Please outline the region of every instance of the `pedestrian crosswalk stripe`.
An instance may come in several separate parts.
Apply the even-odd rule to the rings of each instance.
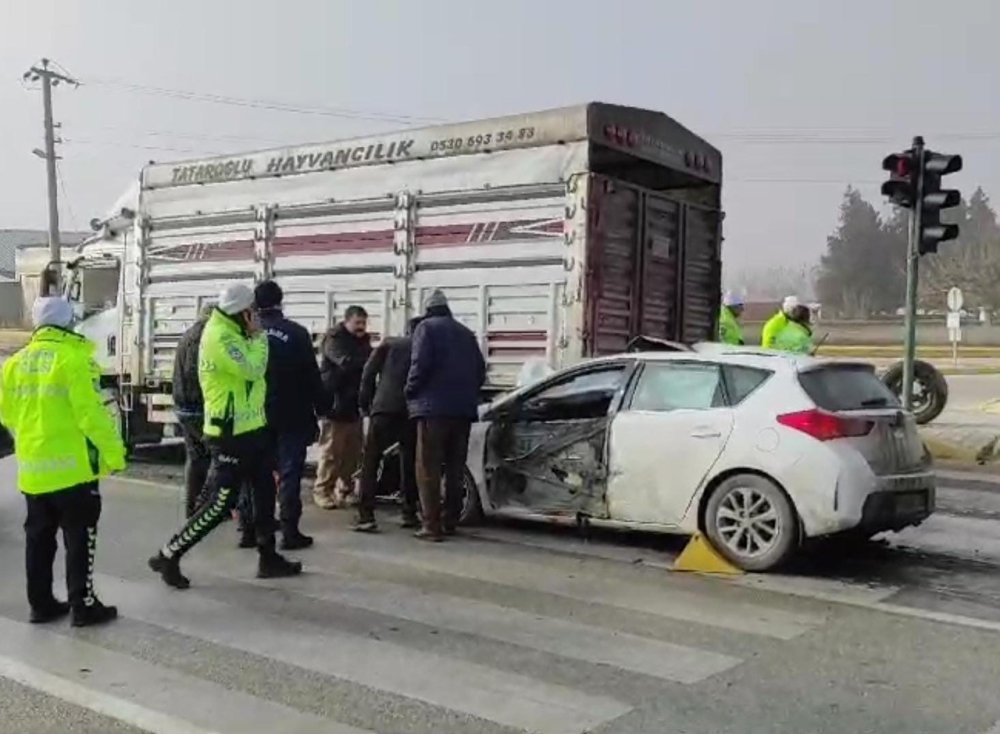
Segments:
[[[284,591],[293,591],[320,600],[368,610],[385,615],[512,644],[590,663],[609,665],[675,682],[694,683],[738,665],[741,659],[714,652],[660,641],[645,637],[526,612],[506,606],[444,594],[424,592],[401,584],[355,580],[339,574],[311,574],[295,579],[266,585]]]
[[[323,734],[375,734],[369,731],[342,724],[227,688],[213,682],[196,678],[73,638],[0,617],[0,676],[89,710],[155,734]]]
[[[594,694],[474,663],[298,621],[256,612],[202,597],[194,590],[183,593],[166,593],[159,583],[140,583],[99,575],[99,585],[108,596],[129,600],[125,615],[179,633],[369,687],[538,734],[580,734],[628,712],[632,706],[607,696]]]
[[[673,585],[668,588],[653,581],[645,587],[630,580],[569,574],[552,567],[505,557],[481,555],[463,546],[459,563],[449,556],[446,549],[406,546],[405,552],[399,552],[389,543],[361,550],[341,544],[335,551],[363,560],[372,560],[475,581],[499,584],[657,616],[780,639],[792,639],[824,623],[823,615],[789,611],[735,599],[720,604],[707,595]]]

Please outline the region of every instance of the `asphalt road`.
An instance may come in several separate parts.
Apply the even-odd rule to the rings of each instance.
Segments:
[[[1000,406],[996,405],[1000,398],[1000,375],[952,375],[947,377],[949,389],[949,398],[945,410],[938,420],[947,423],[986,423],[1000,426]]]
[[[396,527],[387,509],[381,536],[349,533],[349,513],[307,510],[306,529],[317,536],[317,547],[300,554],[308,572],[298,579],[262,583],[253,578],[254,554],[235,549],[235,529],[228,523],[184,562],[195,584],[187,593],[168,590],[144,566],[180,518],[179,494],[167,477],[177,469],[147,464],[144,479],[107,480],[98,567],[98,593],[121,608],[122,619],[107,628],[78,631],[63,623],[41,629],[24,623],[21,499],[11,490],[0,496],[0,673],[0,732],[160,732],[164,734],[275,732],[382,734],[582,734],[718,734],[744,732],[995,734],[1000,730],[1000,702],[995,695],[1000,666],[1000,484],[971,473],[942,476],[941,511],[923,527],[886,540],[848,548],[816,547],[786,574],[719,579],[668,572],[682,541],[604,532],[591,536],[518,524],[488,524],[439,547],[420,544]],[[10,480],[9,459],[0,468]]]

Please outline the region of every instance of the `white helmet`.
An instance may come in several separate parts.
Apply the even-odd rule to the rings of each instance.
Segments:
[[[727,291],[723,296],[722,302],[724,306],[731,307],[740,307],[745,306],[745,299],[741,294],[731,291]]]
[[[254,292],[250,287],[242,283],[235,283],[228,286],[220,293],[218,305],[219,309],[225,313],[232,316],[240,313],[252,307],[254,303]]]
[[[782,303],[782,310],[786,315],[790,315],[800,304],[799,300],[795,295],[790,295],[785,298]]]

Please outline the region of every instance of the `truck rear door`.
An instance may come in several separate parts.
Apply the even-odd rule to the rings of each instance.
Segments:
[[[675,341],[692,342],[712,339],[720,293],[720,212],[680,201],[665,195],[595,174],[591,179],[586,270],[585,353],[590,356],[623,352],[631,339],[640,335]]]

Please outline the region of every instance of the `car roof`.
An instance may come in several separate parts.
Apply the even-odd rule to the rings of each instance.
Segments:
[[[618,360],[625,358],[647,362],[670,361],[693,361],[718,362],[774,371],[805,372],[832,366],[873,368],[871,364],[866,362],[828,359],[765,349],[758,347],[737,346],[706,342],[693,345],[691,350],[646,351],[625,353],[587,360],[587,364]]]

